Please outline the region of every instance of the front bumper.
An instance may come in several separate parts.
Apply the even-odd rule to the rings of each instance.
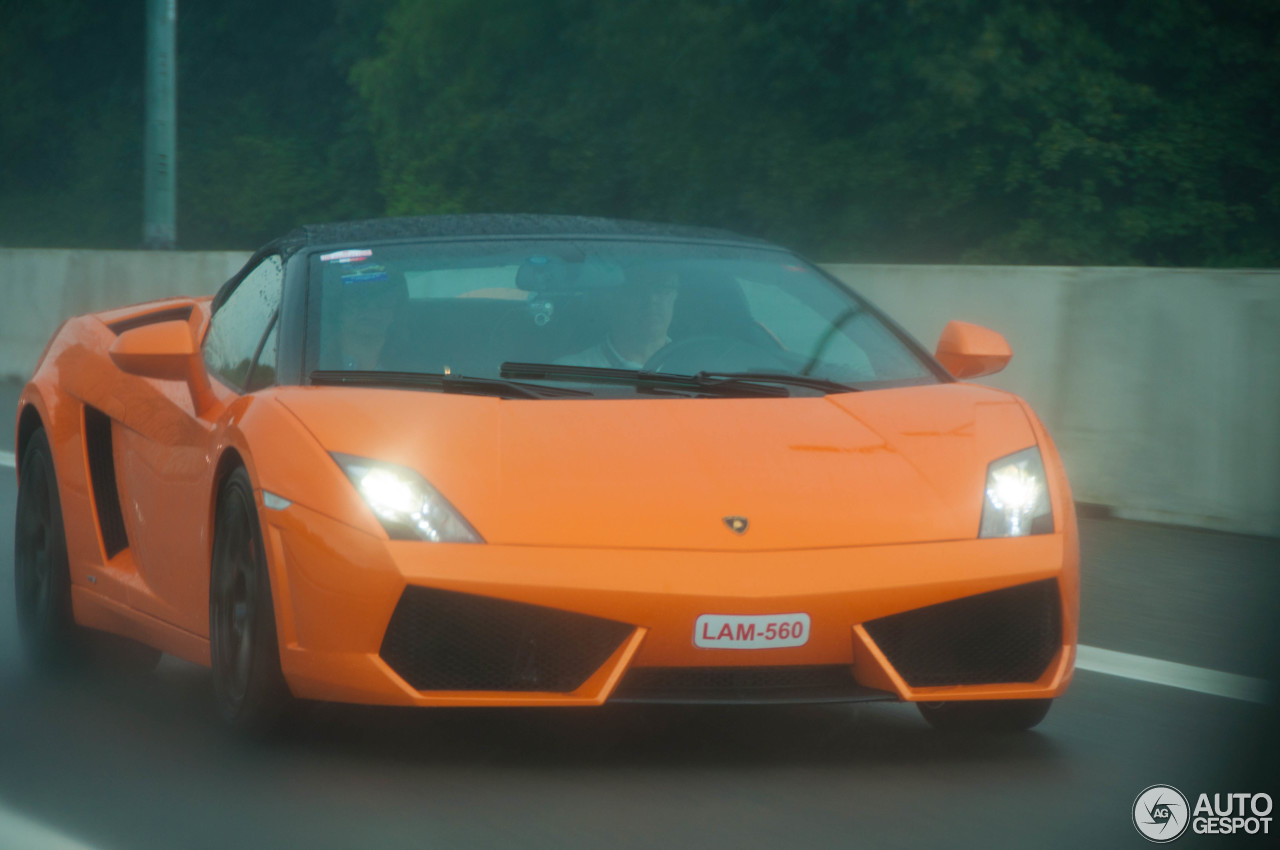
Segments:
[[[813,701],[883,698],[922,701],[1055,697],[1067,687],[1074,659],[1079,593],[1075,530],[1031,537],[812,550],[705,552],[421,543],[383,540],[295,504],[281,511],[262,510],[285,676],[296,696],[323,700],[396,705],[597,705],[607,701]],[[756,615],[803,612],[811,618],[810,636],[804,646],[760,649],[707,649],[694,646],[694,623],[703,614]]]

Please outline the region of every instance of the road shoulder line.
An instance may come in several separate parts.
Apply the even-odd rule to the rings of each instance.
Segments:
[[[1272,703],[1275,695],[1273,683],[1260,679],[1084,645],[1078,645],[1075,668],[1151,683],[1174,687],[1212,695],[1264,704]]]
[[[65,835],[19,813],[0,801],[0,846],[29,850],[92,850],[91,846]]]

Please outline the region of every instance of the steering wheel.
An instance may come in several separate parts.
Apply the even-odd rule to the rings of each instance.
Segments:
[[[688,374],[704,371],[746,371],[788,368],[786,364],[774,354],[758,346],[728,336],[698,335],[673,342],[660,349],[647,360],[643,367],[646,371]]]

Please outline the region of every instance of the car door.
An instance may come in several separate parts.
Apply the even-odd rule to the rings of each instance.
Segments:
[[[139,580],[131,585],[128,602],[132,608],[201,636],[208,634],[207,594],[211,527],[215,495],[212,490],[219,431],[241,397],[274,382],[276,326],[283,285],[283,259],[277,254],[268,254],[235,281],[212,315],[201,348],[216,403],[197,413],[188,402],[149,412],[147,428],[130,428],[131,413],[126,410],[121,431],[121,456],[129,459],[121,466],[120,487],[131,534]]]

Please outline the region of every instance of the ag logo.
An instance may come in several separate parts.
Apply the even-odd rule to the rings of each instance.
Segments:
[[[736,516],[728,516],[723,518],[723,520],[729,529],[736,534],[741,535],[747,530],[749,523],[746,517]]]
[[[1187,800],[1177,789],[1167,785],[1153,785],[1142,791],[1133,803],[1132,818],[1135,827],[1144,838],[1155,843],[1165,843],[1173,841],[1183,834],[1189,824],[1190,814]]]

